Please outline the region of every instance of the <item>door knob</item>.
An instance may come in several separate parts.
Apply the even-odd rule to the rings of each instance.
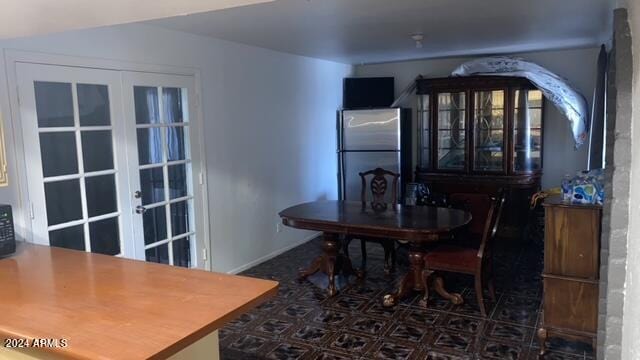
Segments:
[[[135,212],[138,214],[143,214],[147,209],[143,206],[139,205],[135,208]]]

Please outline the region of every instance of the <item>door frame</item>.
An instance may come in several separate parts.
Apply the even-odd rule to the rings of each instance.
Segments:
[[[193,128],[198,135],[198,148],[191,151],[199,151],[200,172],[196,183],[200,185],[203,198],[202,207],[195,210],[201,212],[203,228],[203,254],[197,254],[198,262],[202,261],[204,269],[211,270],[211,245],[208,185],[207,163],[204,138],[204,118],[201,99],[202,85],[200,68],[187,67],[141,63],[109,59],[53,54],[10,49],[5,49],[4,54],[4,71],[6,75],[9,112],[5,119],[5,134],[11,134],[14,148],[14,158],[9,160],[14,162],[16,173],[13,177],[18,191],[19,207],[17,212],[23,215],[14,217],[21,222],[16,226],[25,230],[25,241],[33,243],[33,230],[31,226],[31,202],[28,189],[25,145],[23,138],[22,120],[20,114],[20,101],[18,93],[17,63],[26,63],[108,70],[193,76],[194,80],[194,97],[195,112],[191,119]]]

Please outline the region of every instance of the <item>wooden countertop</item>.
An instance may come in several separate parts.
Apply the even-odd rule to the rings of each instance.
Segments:
[[[43,349],[76,359],[126,359],[167,358],[277,293],[278,282],[191,269],[187,269],[71,250],[20,243],[18,251],[13,257],[0,259],[0,338],[22,338],[67,339],[68,346]]]

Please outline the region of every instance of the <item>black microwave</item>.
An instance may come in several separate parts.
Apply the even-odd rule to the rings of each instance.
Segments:
[[[6,256],[12,254],[16,251],[16,245],[13,221],[11,205],[0,204],[0,257]]]

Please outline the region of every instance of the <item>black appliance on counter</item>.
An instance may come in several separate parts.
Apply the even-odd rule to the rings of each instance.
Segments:
[[[0,204],[0,257],[1,257],[13,254],[16,250],[16,245],[13,221],[11,205]]]
[[[394,77],[367,77],[365,78],[344,78],[343,87],[343,108],[352,110],[359,109],[386,108],[391,106],[395,99],[394,92]]]

